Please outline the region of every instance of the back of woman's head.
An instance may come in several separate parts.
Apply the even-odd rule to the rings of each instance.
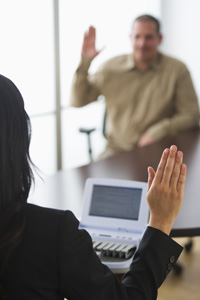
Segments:
[[[23,99],[17,87],[7,78],[1,75],[0,76],[0,211],[13,202],[26,200],[29,192],[31,181],[31,170],[29,164],[29,148],[31,128],[29,118],[25,111]]]
[[[0,277],[10,254],[19,242],[24,224],[24,209],[30,189],[33,176],[30,166],[29,148],[31,129],[29,118],[24,108],[24,103],[21,94],[13,82],[0,74]]]

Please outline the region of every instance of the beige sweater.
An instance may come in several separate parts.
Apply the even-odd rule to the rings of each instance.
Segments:
[[[198,126],[200,117],[197,97],[193,85],[189,72],[185,65],[178,60],[159,53],[155,61],[153,61],[147,70],[143,71],[139,70],[134,64],[133,55],[124,55],[113,58],[104,63],[95,74],[89,74],[88,71],[92,60],[83,56],[73,80],[71,94],[71,105],[77,107],[83,106],[97,99],[99,95],[104,95],[106,100],[107,114],[110,126],[107,133],[108,141],[107,147],[115,151],[131,150],[138,142],[141,136],[145,133],[149,133],[155,140],[159,140],[168,135],[173,135],[181,131],[193,128]]]

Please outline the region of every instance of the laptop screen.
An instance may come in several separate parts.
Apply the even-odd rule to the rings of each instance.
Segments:
[[[94,184],[92,194],[91,202],[89,212],[89,216],[95,216],[113,218],[125,219],[130,220],[138,220],[139,216],[140,206],[141,200],[142,188],[123,187],[117,186],[98,185]]]

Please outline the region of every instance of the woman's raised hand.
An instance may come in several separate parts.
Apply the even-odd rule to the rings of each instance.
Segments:
[[[181,151],[177,151],[177,147],[173,145],[170,149],[165,149],[163,153],[159,164],[156,173],[152,167],[148,167],[148,185],[147,200],[149,205],[150,211],[150,215],[149,226],[156,228],[164,232],[169,235],[174,223],[176,217],[181,207],[182,202],[184,193],[184,189],[186,177],[187,170],[186,165],[182,163],[183,159],[183,154]]]

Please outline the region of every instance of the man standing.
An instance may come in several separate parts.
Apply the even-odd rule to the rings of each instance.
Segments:
[[[169,57],[159,52],[158,48],[162,40],[162,36],[160,32],[160,24],[157,19],[149,15],[142,15],[135,20],[132,27],[132,31],[130,35],[133,53],[127,55],[123,55],[113,58],[102,64],[95,74],[89,75],[88,70],[92,61],[100,52],[96,50],[95,43],[95,28],[91,26],[88,31],[84,36],[81,61],[73,79],[71,97],[71,106],[80,107],[96,100],[99,95],[104,95],[106,102],[106,109],[109,122],[109,127],[106,133],[108,142],[106,148],[106,154],[111,154],[117,151],[123,151],[130,150],[136,146],[142,147],[155,142],[163,138],[168,135],[172,135],[184,130],[191,129],[198,126],[200,117],[197,97],[193,85],[189,72],[185,65],[177,59]]]

